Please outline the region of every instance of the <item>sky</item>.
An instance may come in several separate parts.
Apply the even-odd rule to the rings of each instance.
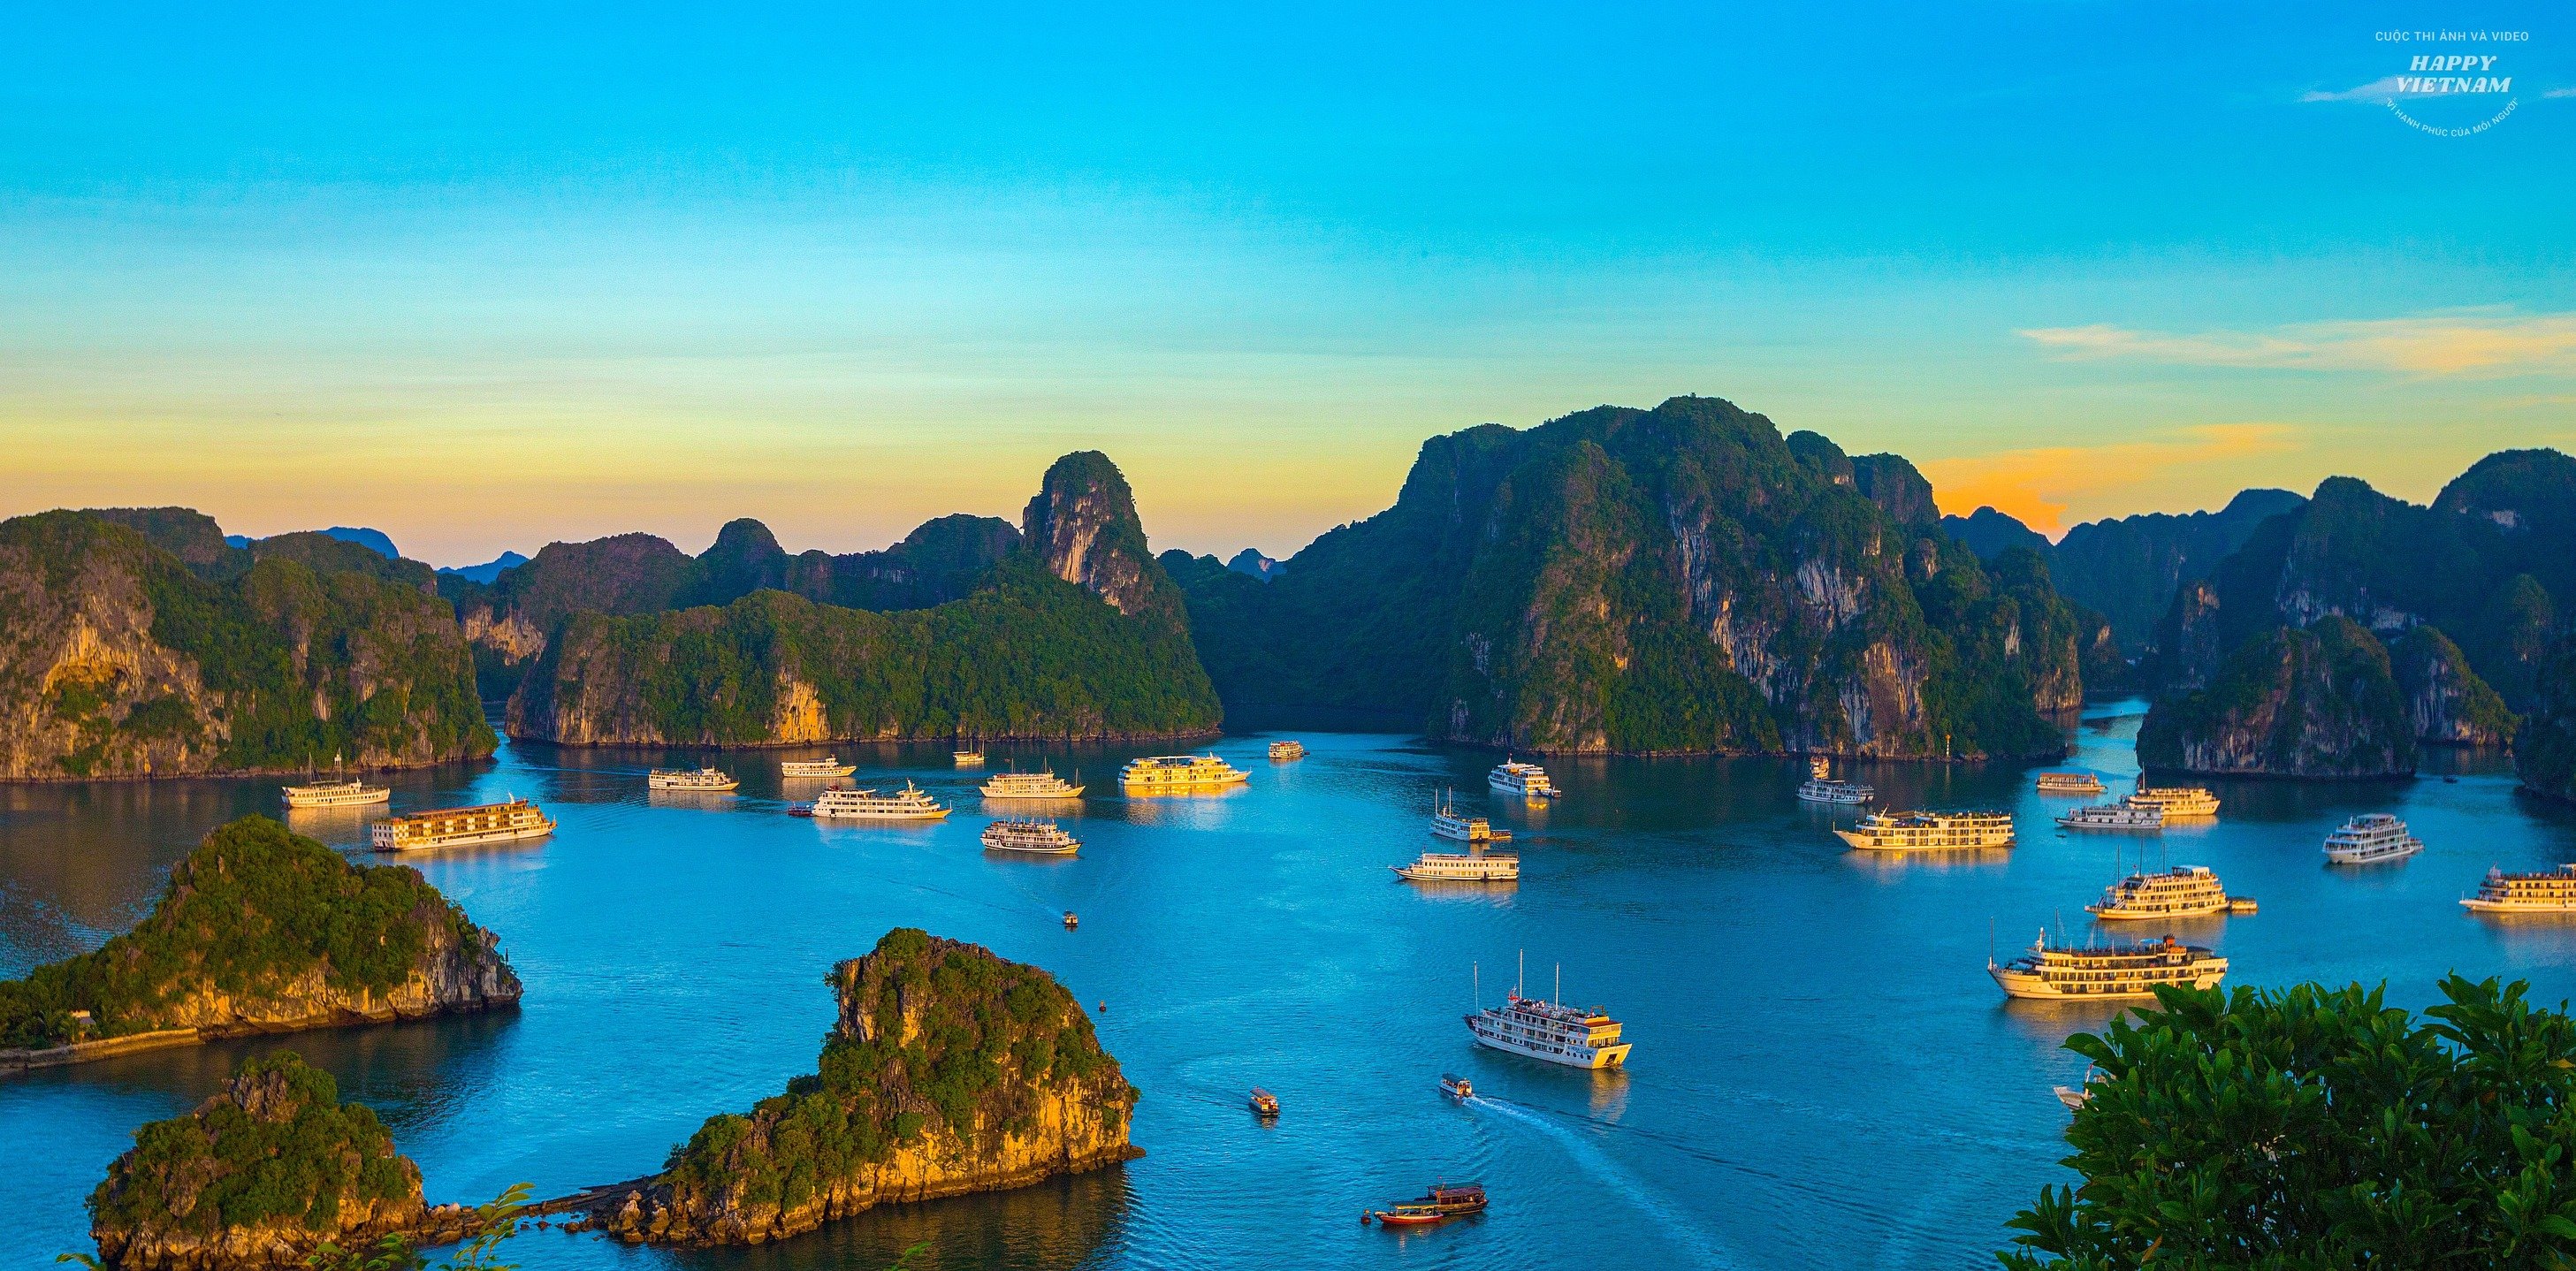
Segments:
[[[1128,473],[1154,546],[1287,555],[1322,531],[1387,507],[1423,439],[1489,421],[1524,427],[1589,406],[1704,394],[1922,466],[1947,512],[1993,504],[2050,533],[2091,517],[2220,506],[2235,489],[2353,475],[2418,502],[2489,450],[2576,440],[2576,22],[2544,6],[2047,3],[1977,5],[1046,7],[473,6],[19,6],[0,18],[0,517],[59,506],[188,504],[244,534],[366,524],[440,565],[637,529],[700,551],[726,519],[760,516],[790,548],[871,549],[949,511],[1016,517],[1053,456],[1100,448]]]

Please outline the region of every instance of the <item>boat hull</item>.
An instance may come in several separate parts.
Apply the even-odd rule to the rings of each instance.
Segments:
[[[1539,1048],[1484,1026],[1478,1017],[1470,1016],[1468,1023],[1475,1040],[1480,1045],[1506,1053],[1554,1064],[1581,1069],[1604,1070],[1622,1067],[1631,1046],[1624,1042],[1605,1047],[1553,1051]]]
[[[2147,1000],[2154,998],[2153,989],[2160,984],[2186,984],[2199,989],[2216,988],[2224,979],[2224,969],[2198,973],[2189,976],[2132,985],[2108,984],[2087,987],[2087,991],[2071,991],[2038,975],[2001,966],[1990,968],[1990,974],[2009,997],[2023,1000],[2098,1001]]]
[[[439,837],[432,840],[412,842],[378,842],[371,845],[374,851],[391,854],[459,847],[481,846],[526,841],[550,836],[556,828],[556,822],[549,821],[540,826],[518,827]]]
[[[2206,905],[2164,910],[2132,910],[2096,905],[2085,905],[2085,911],[2099,919],[2109,921],[2161,919],[2172,920],[2222,915],[2230,912],[2232,904],[2223,900]]]
[[[2532,914],[2561,915],[2576,914],[2576,900],[2560,902],[2554,901],[2495,900],[2479,897],[2461,899],[2460,905],[2473,912],[2499,914]]]
[[[2385,863],[2406,859],[2420,853],[2423,849],[2421,843],[2398,850],[2370,852],[2339,851],[2329,848],[2325,853],[2328,863],[2338,865],[2368,865]]]
[[[354,796],[300,796],[291,792],[281,794],[283,806],[290,809],[307,810],[340,807],[361,807],[389,803],[391,791],[389,787],[370,791]]]

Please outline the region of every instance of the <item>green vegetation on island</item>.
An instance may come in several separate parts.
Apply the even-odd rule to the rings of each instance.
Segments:
[[[93,952],[36,968],[22,979],[0,982],[0,1047],[31,1049],[173,1028],[244,1029],[498,1005],[517,1000],[520,985],[489,935],[408,866],[352,866],[334,851],[265,817],[248,816],[219,827],[173,869],[168,886],[149,917]],[[86,1027],[73,1012],[88,1012]]]
[[[1528,749],[1638,753],[1809,750],[1919,758],[2060,754],[2065,742],[2051,716],[2081,701],[2081,663],[2101,622],[2061,599],[2036,557],[1988,566],[1939,531],[1930,486],[1898,455],[1849,456],[1816,433],[1781,434],[1768,420],[1715,399],[1676,398],[1650,411],[1600,407],[1523,431],[1487,425],[1427,441],[1391,510],[1323,535],[1266,582],[1188,557],[1164,558],[1188,594],[1193,635],[1231,716],[1335,719],[1427,728],[1435,737]]]
[[[606,1194],[599,1219],[612,1235],[670,1243],[748,1243],[793,1234],[888,1199],[907,1199],[1016,1186],[1128,1159],[1127,1124],[1137,1093],[1099,1043],[1080,1003],[1040,969],[1000,959],[985,949],[906,928],[890,931],[868,956],[839,964],[827,978],[839,998],[839,1020],[825,1039],[817,1072],[794,1079],[747,1115],[715,1115],[671,1155],[662,1174],[634,1192]]]
[[[2445,1000],[2417,1020],[2370,988],[2158,989],[2158,1004],[2065,1044],[2091,1061],[2096,1075],[2066,1134],[2079,1185],[2043,1188],[2037,1202],[2010,1222],[2016,1247],[1999,1255],[2008,1271],[2106,1271],[2111,1268],[2567,1268],[2576,1253],[2576,1018],[2528,1003],[2525,986],[2451,977],[2441,985]]]
[[[1204,734],[1221,723],[1220,706],[1198,658],[1179,591],[1150,556],[1125,483],[1105,457],[1084,451],[1056,463],[1007,556],[980,571],[969,595],[925,608],[880,612],[818,602],[777,590],[757,590],[725,604],[618,616],[578,609],[550,630],[507,707],[512,735],[576,744],[756,745],[795,742],[952,737],[1132,737]]]
[[[425,590],[426,568],[313,535],[293,535],[273,553],[199,542],[213,525],[179,509],[150,514],[51,512],[0,522],[0,722],[0,778],[37,779],[298,770],[342,760],[361,766],[419,765],[488,755],[496,741],[475,696],[470,659],[449,607]],[[119,517],[138,519],[191,556],[161,547]],[[415,565],[420,577],[402,582],[400,565]]]
[[[2157,701],[2141,727],[2135,748],[2141,764],[2150,771],[2322,778],[2361,778],[2412,774],[2416,761],[2416,733],[2385,648],[2372,634],[2347,618],[2329,614],[2304,629],[2281,628],[2229,654],[2209,687]]]

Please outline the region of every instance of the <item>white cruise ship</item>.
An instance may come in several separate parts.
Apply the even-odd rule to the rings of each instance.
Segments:
[[[1844,805],[1866,804],[1875,798],[1874,788],[1867,784],[1831,779],[1829,759],[1819,756],[1810,760],[1810,778],[1799,787],[1796,797],[1805,802]]]
[[[840,763],[836,756],[828,756],[820,760],[789,760],[781,762],[781,774],[783,778],[796,779],[838,778],[849,776],[855,773],[857,765]]]
[[[2576,913],[2576,864],[2567,864],[2554,870],[2526,873],[2507,873],[2491,867],[2475,896],[2463,899],[2458,903],[2474,912],[2499,913]]]
[[[1248,773],[1229,764],[1212,754],[1144,757],[1132,760],[1121,769],[1120,778],[1122,789],[1130,795],[1182,794],[1223,790],[1248,782]]]
[[[900,793],[882,795],[872,789],[834,789],[823,792],[812,805],[810,815],[819,819],[884,820],[920,821],[945,818],[951,811],[908,781]]]
[[[377,852],[398,852],[441,847],[483,845],[521,841],[548,836],[558,824],[527,799],[513,798],[503,803],[417,812],[377,820],[371,828],[371,845]]]
[[[2158,985],[2187,985],[2204,989],[2218,986],[2228,969],[2228,961],[2204,947],[2178,944],[2171,935],[2155,940],[2085,947],[2048,945],[2044,932],[2030,950],[2002,964],[1989,963],[1989,973],[2010,997],[2027,999],[2088,1000],[2147,998]]]
[[[281,793],[284,806],[291,809],[305,809],[362,806],[389,802],[391,792],[389,787],[371,787],[358,780],[348,780],[283,787]]]
[[[2015,842],[2014,822],[2008,811],[1921,812],[1873,812],[1849,829],[1834,829],[1834,833],[1855,849],[1874,851],[1948,851],[2010,848]]]
[[[2036,779],[2036,790],[2043,795],[2060,795],[2093,796],[2105,793],[2107,788],[2097,775],[2089,772],[2042,772]]]
[[[1621,1024],[1599,1008],[1580,1008],[1524,998],[1515,990],[1503,1006],[1485,1009],[1463,1017],[1478,1043],[1491,1048],[1565,1066],[1590,1069],[1621,1068],[1631,1048],[1621,1038]]]
[[[2409,832],[2405,822],[2386,813],[2370,813],[2353,817],[2325,839],[2323,850],[2330,863],[2356,865],[2398,860],[2420,853],[2424,844]]]
[[[1402,879],[1413,882],[1516,882],[1519,876],[1519,861],[1516,855],[1474,851],[1467,853],[1425,852],[1411,864],[1389,867]]]
[[[1560,792],[1552,785],[1545,769],[1539,765],[1514,761],[1507,758],[1505,763],[1494,768],[1489,774],[1489,786],[1496,791],[1531,801],[1537,801],[1557,798]]]
[[[2106,890],[2101,900],[2086,906],[2086,911],[2104,920],[2167,919],[2207,916],[2231,912],[2244,906],[2242,898],[2228,896],[2215,872],[2204,866],[2178,866],[2161,872],[2132,874]]]
[[[1043,855],[1070,856],[1077,853],[1080,845],[1078,841],[1052,821],[1031,819],[1004,819],[989,823],[980,836],[982,844],[989,850]]]
[[[2161,830],[2165,820],[2164,809],[2152,806],[2136,806],[2125,803],[2093,805],[2075,809],[2055,819],[2061,827],[2078,830],[2126,831],[2144,832]]]
[[[1085,791],[1082,785],[1068,783],[1049,770],[1033,773],[1008,772],[994,775],[979,787],[984,798],[992,800],[1062,800],[1078,798]]]
[[[1508,842],[1511,837],[1510,832],[1494,828],[1486,817],[1461,815],[1454,807],[1446,795],[1436,806],[1430,821],[1430,832],[1439,837],[1469,843]]]
[[[735,790],[739,784],[738,780],[723,771],[711,768],[701,768],[694,770],[673,770],[653,769],[648,776],[648,787],[653,790],[705,792],[726,792]]]
[[[2125,801],[2133,806],[2160,808],[2168,821],[2180,819],[2215,817],[2221,801],[2207,788],[2193,787],[2149,788],[2142,779]]]

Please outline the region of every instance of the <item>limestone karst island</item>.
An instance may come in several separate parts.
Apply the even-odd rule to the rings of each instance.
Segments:
[[[1197,1268],[2400,1269],[2576,1265],[2576,406],[2575,57],[2544,14],[2069,6],[1937,12],[1867,0],[1849,12],[1646,4],[1615,9],[445,8],[436,13],[55,7],[12,23],[0,219],[0,1268],[202,1271],[1127,1271]]]

